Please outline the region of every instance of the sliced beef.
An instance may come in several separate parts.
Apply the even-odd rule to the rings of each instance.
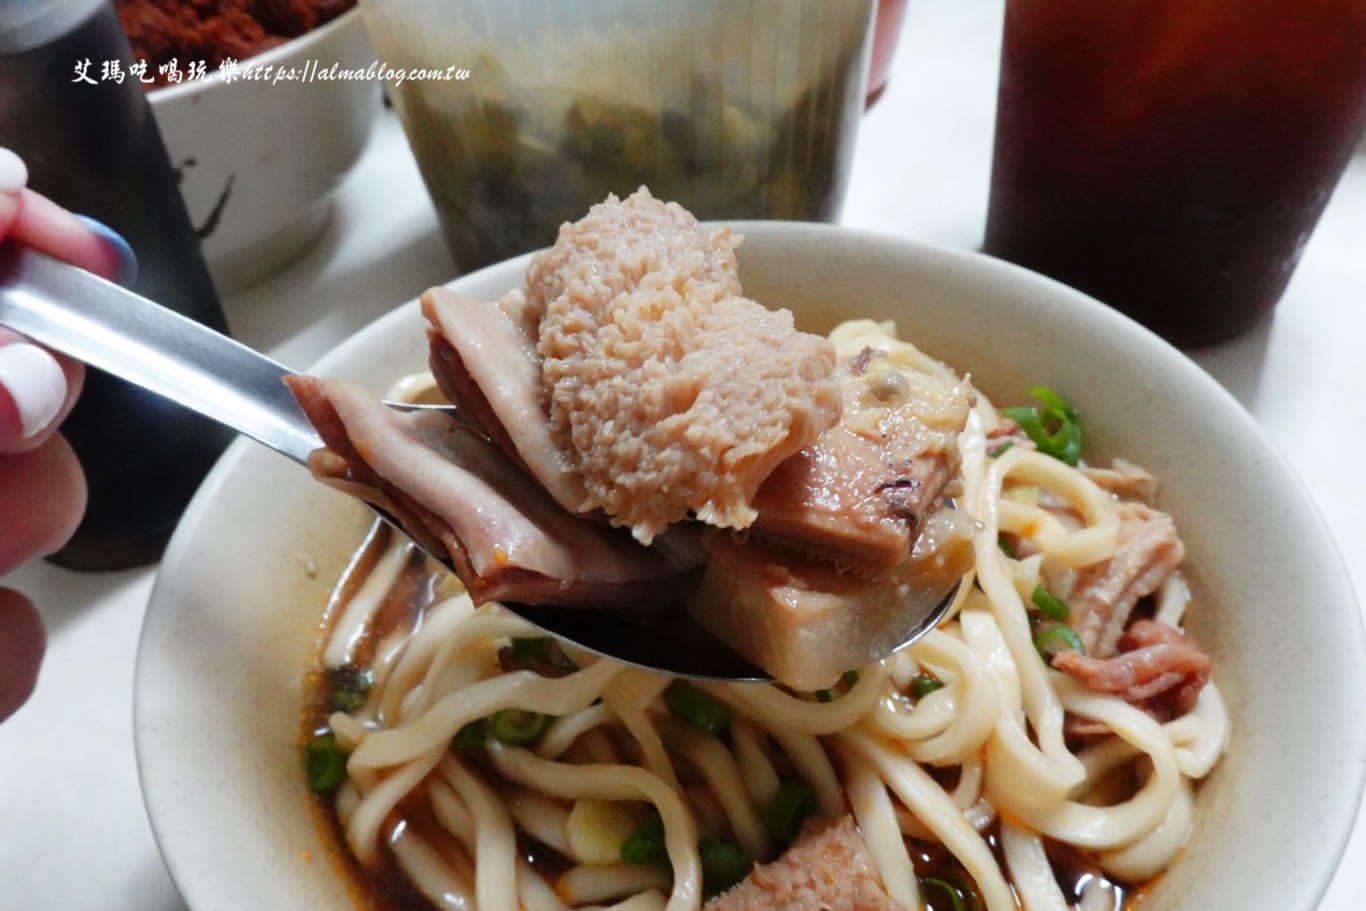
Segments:
[[[718,896],[705,906],[706,911],[902,911],[901,906],[889,896],[871,855],[852,817],[847,815],[837,820],[813,820],[807,824],[802,834],[782,856],[772,863],[755,867],[741,883]]]
[[[1158,487],[1158,479],[1144,468],[1125,459],[1117,458],[1109,468],[1082,466],[1081,472],[1103,489],[1124,501],[1140,502],[1150,506],[1155,505]]]
[[[1163,722],[1182,715],[1193,707],[1201,690],[1210,677],[1212,663],[1210,657],[1188,636],[1168,624],[1140,618],[1128,627],[1118,642],[1118,652],[1111,657],[1098,659],[1070,650],[1061,652],[1053,658],[1052,666],[1074,677],[1092,689],[1121,696],[1127,701],[1143,708]]]
[[[617,603],[664,591],[674,593],[701,561],[700,551],[677,539],[657,548],[645,549],[623,532],[569,514],[493,444],[441,414],[430,412],[402,413],[389,408],[367,390],[340,380],[295,376],[286,380],[327,447],[311,457],[309,465],[318,479],[390,511],[431,551],[449,554],[451,564],[477,603],[499,599],[534,604]]]
[[[964,521],[934,521],[957,482],[959,436],[975,399],[969,385],[950,375],[920,371],[871,346],[841,364],[829,339],[797,331],[790,311],[772,311],[742,296],[731,234],[706,228],[679,206],[654,200],[644,189],[622,202],[613,197],[561,231],[556,245],[532,258],[524,289],[487,304],[435,288],[423,296],[422,310],[431,325],[429,364],[441,390],[480,432],[461,432],[440,415],[398,415],[346,384],[298,380],[293,385],[332,452],[313,459],[314,472],[381,505],[446,552],[475,598],[565,603],[612,601],[672,582],[704,562],[696,547],[699,523],[717,528],[707,586],[714,606],[695,611],[700,621],[785,683],[823,685],[866,658],[909,588],[940,588],[939,579],[965,570],[972,531]],[[630,533],[614,534],[602,518]]]
[[[1170,515],[1139,503],[1121,503],[1117,550],[1110,559],[1079,571],[1075,584],[1066,599],[1071,624],[1084,644],[1086,656],[1104,659],[1114,654],[1134,607],[1140,599],[1157,591],[1184,558],[1185,549]]]

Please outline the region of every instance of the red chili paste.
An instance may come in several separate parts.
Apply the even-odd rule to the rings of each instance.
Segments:
[[[356,0],[116,0],[116,6],[132,46],[133,62],[146,61],[146,75],[157,80],[146,85],[149,90],[169,83],[171,72],[161,72],[159,68],[172,62],[183,75],[193,65],[201,65],[211,74],[229,57],[239,62],[303,34],[335,18],[355,5]]]

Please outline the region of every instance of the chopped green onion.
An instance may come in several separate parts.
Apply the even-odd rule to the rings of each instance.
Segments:
[[[554,720],[553,716],[536,712],[519,709],[506,709],[495,713],[490,720],[493,735],[499,742],[514,746],[525,746],[533,743],[540,737]]]
[[[553,641],[550,637],[513,637],[510,642],[511,655],[515,658],[523,660],[545,662],[551,660]]]
[[[639,823],[633,832],[622,845],[620,851],[622,859],[628,862],[641,864],[656,861],[665,855],[664,826],[662,818],[658,812],[651,812]]]
[[[934,676],[930,674],[922,672],[912,679],[910,689],[913,697],[918,700],[943,687],[944,683]]]
[[[332,792],[342,783],[346,774],[347,754],[331,732],[313,736],[304,746],[304,762],[306,778],[309,787],[313,792],[323,794]]]
[[[990,458],[998,458],[1014,446],[1014,440],[1006,440],[991,450],[988,454]]]
[[[1003,414],[1016,422],[1041,452],[1059,459],[1075,467],[1080,459],[1082,444],[1082,431],[1077,413],[1065,399],[1047,387],[1035,386],[1028,393],[1043,405],[1042,409],[1036,406],[1018,406],[1001,409]]]
[[[816,809],[814,789],[804,781],[795,780],[783,782],[773,798],[761,812],[761,818],[768,832],[779,844],[787,844],[794,840],[799,833],[803,823]]]
[[[1041,585],[1037,585],[1031,596],[1031,602],[1049,619],[1059,621],[1066,621],[1070,613],[1066,604],[1052,595]]]
[[[981,906],[979,896],[974,888],[955,875],[945,876],[924,876],[919,878],[920,889],[926,899],[935,894],[941,894],[951,902],[951,911],[977,911]],[[926,901],[926,908],[930,911],[949,911],[949,907],[933,901]]]
[[[852,669],[845,672],[835,686],[815,691],[814,695],[818,702],[825,703],[832,702],[836,696],[845,694],[856,685],[859,679],[858,671]]]
[[[1051,665],[1052,658],[1062,651],[1070,649],[1079,652],[1084,652],[1084,647],[1079,637],[1071,627],[1063,624],[1055,624],[1043,628],[1035,638],[1034,643],[1036,649],[1045,663]]]
[[[695,685],[683,680],[677,680],[664,690],[663,697],[667,705],[681,717],[714,736],[718,736],[726,727],[730,717],[728,709],[713,696]]]
[[[374,682],[373,671],[367,668],[359,668],[351,665],[330,669],[328,673],[331,703],[334,709],[345,712],[353,712],[364,706],[368,699]]]
[[[489,722],[487,718],[479,718],[464,724],[452,738],[452,747],[457,750],[466,752],[479,749],[485,745],[489,731]]]
[[[508,644],[498,650],[498,663],[504,672],[529,671],[547,677],[561,677],[578,669],[564,652],[557,641],[547,636],[516,636],[510,638]]]
[[[998,548],[1008,557],[1012,559],[1017,559],[1017,553],[1013,544],[1009,539],[1003,536],[998,536]]]
[[[704,835],[698,842],[698,848],[703,874],[704,889],[710,895],[718,894],[736,885],[749,873],[752,865],[738,846],[731,842]]]

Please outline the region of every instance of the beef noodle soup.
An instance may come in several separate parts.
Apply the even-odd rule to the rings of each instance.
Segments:
[[[724,684],[679,680],[597,658],[551,640],[492,602],[477,605],[458,580],[381,526],[360,549],[330,605],[304,712],[302,738],[323,821],[336,832],[340,857],[369,903],[388,908],[556,909],[590,907],[694,911],[712,900],[717,908],[772,907],[804,888],[906,909],[1123,909],[1177,857],[1193,826],[1196,787],[1216,766],[1228,739],[1228,722],[1206,653],[1182,631],[1184,617],[1201,606],[1183,577],[1184,549],[1172,517],[1158,507],[1157,479],[1122,458],[1104,466],[1087,462],[1077,415],[1057,391],[1036,389],[1000,409],[978,390],[957,441],[959,507],[972,517],[970,567],[947,620],[911,647],[811,692],[775,684]],[[890,324],[859,320],[836,327],[829,339],[842,363],[877,354],[889,368],[968,382],[897,335]]]

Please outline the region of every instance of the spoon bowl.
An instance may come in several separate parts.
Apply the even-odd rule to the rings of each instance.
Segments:
[[[283,380],[292,371],[244,345],[104,279],[30,249],[12,243],[0,245],[0,323],[40,343],[177,402],[250,437],[302,465],[324,444]],[[691,678],[733,681],[768,681],[771,677],[696,623],[681,603],[629,616],[606,609],[500,602],[509,610],[548,633],[594,653],[649,670]],[[875,641],[867,660],[874,661],[908,645],[935,627],[951,606],[959,584],[910,591],[900,612]],[[438,410],[463,425],[470,426],[453,406],[386,403],[401,410]],[[408,534],[400,521],[389,512],[366,503],[382,519]],[[449,554],[425,551],[454,571]]]

